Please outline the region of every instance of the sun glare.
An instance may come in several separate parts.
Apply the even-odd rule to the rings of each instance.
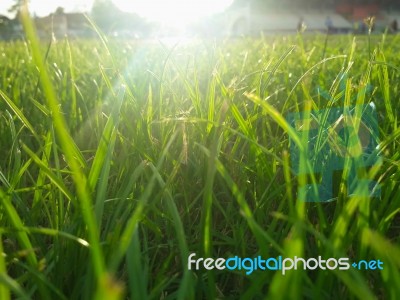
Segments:
[[[169,26],[180,28],[184,27],[191,22],[215,13],[221,12],[231,4],[234,0],[134,0],[130,1],[124,0],[113,0],[116,6],[123,11],[137,13],[137,14],[150,20],[159,22]]]

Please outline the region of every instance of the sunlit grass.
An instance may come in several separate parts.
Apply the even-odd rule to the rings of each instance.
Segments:
[[[30,42],[0,43],[0,142],[1,251],[5,254],[0,260],[0,298],[71,299],[115,298],[142,299],[242,298],[247,299],[298,299],[399,298],[400,294],[398,220],[400,208],[398,148],[400,132],[397,125],[397,105],[399,92],[398,37],[371,38],[372,54],[366,37],[331,36],[325,49],[325,36],[291,36],[198,41],[192,44],[170,46],[162,43],[107,41],[60,40],[52,43],[46,56],[47,44],[39,44],[27,25]],[[379,199],[365,196],[347,196],[342,187],[334,201],[325,203],[306,203],[300,190],[308,178],[296,177],[290,166],[289,136],[304,150],[308,136],[297,135],[285,118],[288,113],[330,108],[333,104],[343,106],[346,100],[364,104],[374,101],[377,109],[382,166],[368,170],[368,175],[381,183],[382,193]],[[365,272],[297,271],[284,276],[273,272],[254,272],[250,277],[241,272],[187,271],[188,252],[211,257],[258,256],[350,257],[356,259],[381,259],[385,265],[384,271]],[[370,92],[362,88],[367,85],[373,86]],[[330,95],[324,98],[321,89]]]

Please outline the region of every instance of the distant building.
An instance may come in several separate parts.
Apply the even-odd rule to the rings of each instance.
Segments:
[[[88,35],[90,26],[88,21],[86,17],[83,13],[66,13],[62,12],[60,13],[53,13],[48,16],[40,18],[36,18],[35,21],[37,28],[39,36],[43,38],[53,35],[58,38],[61,38],[66,36],[75,37],[83,37]]]
[[[92,32],[91,27],[91,25],[88,20],[86,15],[82,13],[70,13],[66,14],[67,25],[68,35],[73,37],[88,36]]]
[[[335,28],[334,32],[348,32],[352,30],[352,23],[342,15],[337,13],[332,9],[302,8],[296,8],[288,7],[259,10],[254,9],[248,5],[242,7],[234,8],[226,11],[224,14],[226,32],[230,35],[253,34],[258,34],[262,32],[266,33],[270,32],[277,33],[294,32],[299,31],[299,25],[307,31],[312,32],[327,32],[327,19],[329,19],[330,29]]]
[[[270,0],[236,0],[233,5],[217,18],[221,21],[219,34],[238,36],[243,34],[248,35],[271,32],[276,33],[281,33],[290,32],[295,33],[298,27],[300,17],[302,17],[306,28],[306,32],[326,32],[337,33],[354,32],[354,23],[360,28],[358,32],[362,32],[363,20],[371,16],[375,16],[375,22],[374,27],[376,32],[381,32],[388,28],[390,29],[395,22],[400,22],[400,0],[394,0],[290,0],[282,0],[278,1]],[[212,32],[216,30],[209,27],[203,26],[207,32]],[[391,32],[397,32],[397,30],[391,30]]]
[[[68,23],[67,18],[65,14],[51,14],[51,15],[44,17],[40,18],[36,18],[35,21],[39,36],[41,37],[45,37],[50,35],[53,34],[57,37],[62,37],[68,34]]]

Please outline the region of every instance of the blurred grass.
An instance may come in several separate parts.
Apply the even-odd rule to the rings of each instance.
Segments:
[[[1,250],[4,254],[0,260],[0,297],[47,299],[194,299],[211,298],[276,299],[396,299],[400,298],[398,214],[400,210],[399,177],[399,129],[397,124],[399,92],[399,37],[372,38],[345,36],[274,36],[225,40],[202,40],[176,44],[165,41],[132,42],[115,40],[59,40],[49,44],[40,44],[26,19],[28,41],[0,43],[0,148]],[[335,202],[324,203],[308,203],[301,201],[305,176],[296,177],[289,166],[289,135],[301,147],[306,148],[307,136],[298,136],[285,120],[286,113],[344,105],[374,102],[377,108],[382,166],[368,171],[368,175],[381,183],[381,198],[347,196],[342,188]],[[210,257],[259,256],[349,257],[353,259],[382,259],[386,268],[382,271],[290,271],[285,277],[278,273],[257,271],[248,277],[243,272],[188,271],[186,259],[190,251]],[[366,92],[366,85],[372,85],[372,92]]]

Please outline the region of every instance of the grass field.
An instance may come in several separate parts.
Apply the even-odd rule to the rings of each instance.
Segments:
[[[29,42],[0,43],[0,198],[1,250],[5,255],[0,256],[0,299],[238,299],[400,299],[400,258],[399,231],[400,194],[398,106],[400,91],[400,38],[396,36],[343,36],[303,35],[182,42],[160,41],[151,42],[60,40],[50,44],[37,42],[27,26]],[[356,104],[366,104],[375,103],[379,128],[381,164],[363,174],[381,183],[380,197],[361,195],[347,196],[343,183],[332,202],[306,202],[301,189],[309,178],[297,176],[291,167],[289,136],[306,145],[307,141],[285,122],[286,114]],[[283,276],[280,272],[256,271],[248,277],[244,271],[188,271],[187,264],[188,253],[196,253],[198,257],[295,257],[347,257],[359,260],[381,259],[385,270],[312,271],[292,270]]]

